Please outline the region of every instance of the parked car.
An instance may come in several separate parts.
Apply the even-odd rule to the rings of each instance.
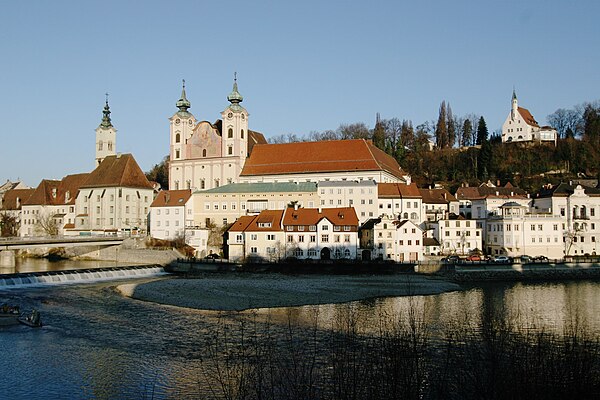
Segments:
[[[512,258],[511,258],[507,256],[496,256],[495,258],[494,256],[493,262],[496,263],[508,264],[513,262]]]
[[[219,259],[220,257],[219,255],[215,253],[211,253],[204,257],[206,259]]]
[[[450,256],[443,258],[442,258],[441,262],[444,263],[456,263],[460,261],[462,259],[457,255],[450,255]]]
[[[532,260],[539,262],[547,262],[549,261],[548,257],[547,257],[543,255],[539,255],[541,256],[537,256]]]
[[[519,258],[522,264],[523,263],[529,263],[533,261],[533,258],[527,255],[523,255]]]
[[[482,256],[473,254],[475,255],[469,255],[467,258],[468,261],[482,261]]]

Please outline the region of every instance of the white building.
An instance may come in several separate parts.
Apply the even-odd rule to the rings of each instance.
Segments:
[[[68,230],[70,234],[81,234],[86,232],[97,233],[139,233],[146,232],[150,204],[152,203],[154,194],[153,187],[148,180],[131,154],[118,154],[113,156],[106,156],[97,168],[89,174],[76,195],[75,206],[76,217],[72,228]]]
[[[511,104],[511,110],[502,127],[502,143],[521,142],[550,142],[556,144],[557,134],[556,130],[548,126],[544,126],[540,127],[538,123],[532,115],[527,109],[518,106],[517,96],[514,89]]]
[[[562,237],[562,218],[548,213],[530,213],[528,207],[515,202],[508,202],[500,208],[500,212],[490,217],[487,222],[486,243],[486,252],[491,255],[506,255],[514,257],[523,255],[536,256],[546,256],[551,259],[559,259],[563,257],[564,244]]]
[[[386,216],[390,218],[401,220],[409,220],[418,226],[424,219],[424,212],[421,192],[414,183],[409,184],[399,183],[380,183],[377,185],[378,191],[378,209],[377,216],[381,217]]]
[[[191,190],[160,191],[150,206],[150,236],[154,238],[165,240],[173,240],[177,238],[186,237],[185,231],[186,227],[192,227],[195,225],[193,219],[193,203],[191,200]]]
[[[372,180],[353,181],[351,180],[328,180],[318,182],[318,194],[320,201],[320,207],[324,208],[339,207],[353,207],[355,210],[360,222],[363,222],[378,215],[377,206],[377,183]]]
[[[192,196],[194,204],[194,225],[205,227],[213,224],[219,226],[226,225],[235,221],[239,217],[245,215],[255,215],[264,210],[285,210],[292,202],[302,207],[313,208],[318,206],[319,202],[316,183],[308,182],[291,183],[287,182],[280,182],[276,183],[236,183],[201,191],[195,191]]]
[[[353,259],[357,258],[358,238],[358,220],[353,208],[331,208],[321,209],[291,208],[284,210],[265,210],[254,216],[241,216],[227,231],[227,253],[230,261],[239,261],[247,259],[258,259],[272,261],[277,261],[290,257],[301,259]]]
[[[467,220],[461,217],[454,219],[443,219],[429,225],[434,238],[438,241],[441,247],[441,253],[446,254],[456,254],[465,255],[474,250],[482,250],[482,246],[483,234],[482,229],[477,227],[476,221],[472,220]]]
[[[370,220],[361,226],[360,235],[360,241],[362,252],[362,260],[368,260],[373,259],[388,260],[398,262],[416,262],[422,260],[423,256],[423,231],[414,223],[408,220],[399,220],[384,214],[382,217]]]
[[[489,214],[495,214],[499,212],[501,206],[510,201],[512,201],[527,207],[531,206],[531,200],[529,195],[525,190],[515,187],[508,181],[504,186],[495,185],[489,181],[476,187],[463,186],[457,189],[455,196],[459,202],[459,213],[468,219],[474,219],[485,220]]]
[[[354,208],[348,207],[338,207],[336,208],[287,208],[283,218],[283,224],[285,235],[286,255],[301,259],[306,258],[326,260],[333,259],[356,259],[358,248],[358,220]]]
[[[459,214],[459,203],[457,199],[444,188],[435,188],[431,189],[418,189],[421,195],[424,220],[422,221],[434,222],[443,219],[448,219],[451,215],[458,216]]]
[[[567,183],[562,183],[555,186],[547,186],[538,193],[533,202],[533,209],[539,213],[547,213],[560,218],[561,222],[559,229],[563,237],[563,248],[565,256],[595,255],[600,254],[600,247],[597,242],[600,238],[600,189]]]

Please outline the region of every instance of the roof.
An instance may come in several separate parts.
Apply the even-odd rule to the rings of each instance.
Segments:
[[[529,111],[530,110],[520,107],[518,107],[518,111],[523,118],[524,120],[527,124],[535,127],[539,127],[538,123]]]
[[[561,183],[550,187],[543,187],[537,195],[537,197],[541,198],[546,197],[567,197],[573,194],[577,186],[581,186],[585,194],[589,196],[600,196],[600,188],[596,188],[578,184]]]
[[[365,179],[366,180],[355,181],[357,180],[346,180],[324,181],[318,181],[318,187],[363,187],[376,186],[377,182],[373,180],[369,180]]]
[[[148,180],[131,154],[121,154],[119,155],[113,155],[105,157],[98,167],[89,174],[89,179],[80,187],[84,188],[107,187],[124,187],[150,189],[154,188]]]
[[[283,226],[296,225],[300,225],[304,226],[315,225],[324,218],[327,218],[333,225],[342,226],[358,226],[359,222],[354,208],[350,207],[334,208],[325,208],[321,209],[313,208],[301,208],[295,209],[290,207],[286,209],[283,221]]]
[[[445,189],[419,189],[422,198],[424,203],[433,204],[447,204],[452,201],[457,201],[457,199]]]
[[[247,150],[248,154],[251,154],[253,149],[256,144],[266,144],[268,143],[263,134],[255,131],[249,130],[248,129],[248,133]]]
[[[88,178],[90,174],[86,173],[82,173],[80,174],[74,174],[65,176],[62,180],[42,180],[27,201],[22,204],[26,205],[71,205],[75,204],[78,191],[81,186]]]
[[[166,190],[160,191],[150,206],[151,207],[167,207],[184,206],[187,202],[191,196],[191,190],[187,189],[188,190]]]
[[[5,193],[2,199],[2,210],[17,210],[21,209],[21,205],[29,199],[33,193],[34,193],[35,189],[13,189],[5,192]],[[19,201],[16,200],[19,199]]]
[[[317,192],[317,184],[313,182],[300,182],[296,183],[290,182],[284,182],[270,183],[261,182],[257,183],[234,183],[207,190],[199,191],[203,193],[252,193],[275,192]]]
[[[381,218],[371,218],[362,224],[361,229],[374,229],[374,226],[381,222]]]
[[[277,144],[257,144],[247,160],[240,175],[245,176],[288,174],[299,174],[321,172],[374,171],[385,171],[403,180],[405,174],[401,169],[395,159],[374,146],[371,142],[364,139],[354,139],[352,140],[342,140],[311,142],[304,142]]]
[[[500,197],[505,198],[523,198],[527,196],[527,192],[525,190],[512,186],[509,181],[504,187],[491,187],[486,185],[482,185],[478,187],[462,187],[458,188],[455,194],[456,198],[460,200],[474,200],[486,198]]]
[[[259,232],[282,231],[281,222],[284,211],[282,210],[263,210],[261,213],[255,216],[242,216],[238,218],[228,230],[228,232],[242,232],[247,231],[254,232],[261,231]]]
[[[258,216],[241,216],[232,224],[228,230],[228,232],[241,232],[245,231],[248,227],[257,217]]]
[[[423,240],[423,245],[426,246],[440,246],[440,244],[436,238],[430,237],[424,237]]]
[[[409,185],[402,183],[378,183],[378,198],[422,198],[421,194],[416,184],[412,183]]]

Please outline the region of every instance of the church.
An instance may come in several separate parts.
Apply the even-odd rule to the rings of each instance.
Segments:
[[[554,142],[556,145],[557,134],[556,130],[549,126],[540,126],[528,109],[518,106],[518,101],[515,90],[513,90],[511,105],[511,110],[502,127],[502,143],[521,142]]]
[[[237,79],[234,78],[233,89],[227,98],[230,104],[221,113],[221,118],[212,123],[207,121],[198,122],[190,111],[191,103],[187,98],[184,81],[181,97],[176,104],[178,110],[170,119],[170,137],[169,190],[189,189],[193,191],[213,189],[223,185],[235,183],[286,182],[316,182],[342,180],[410,183],[410,176],[402,170],[394,158],[379,149],[369,140],[360,139],[276,144],[268,144],[263,134],[249,129],[249,113],[240,103],[244,100],[238,89]]]

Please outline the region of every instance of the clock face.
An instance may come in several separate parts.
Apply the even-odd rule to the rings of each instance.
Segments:
[[[189,118],[188,122],[191,127],[193,125],[193,121],[190,119]]]
[[[245,119],[245,114],[242,113],[241,116],[242,119]]]
[[[175,122],[176,125],[179,125],[180,123],[180,119],[176,119]]]
[[[233,116],[234,115],[230,112],[229,114],[228,112],[228,118],[232,118]]]

